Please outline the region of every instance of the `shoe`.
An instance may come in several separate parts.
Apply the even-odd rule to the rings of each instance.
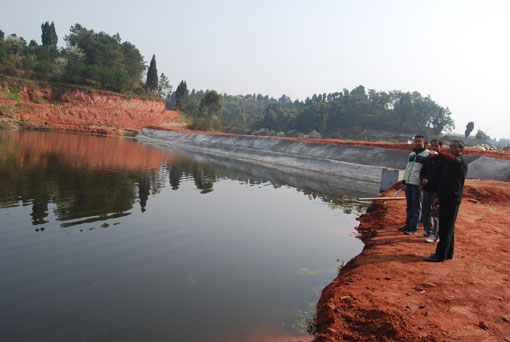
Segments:
[[[453,256],[448,256],[444,259],[447,260],[452,260],[453,258]]]
[[[424,261],[431,262],[442,262],[445,260],[436,254],[433,254],[428,257],[424,258]]]
[[[406,231],[407,229],[407,227],[405,225],[400,227],[397,229],[400,231]]]
[[[405,233],[403,234],[408,235],[414,235],[418,233],[415,231],[411,231],[407,230],[403,232]]]
[[[438,237],[433,234],[431,234],[426,240],[426,242],[431,243],[437,242],[438,241]]]
[[[424,232],[416,236],[419,238],[426,237],[427,237],[430,235]]]

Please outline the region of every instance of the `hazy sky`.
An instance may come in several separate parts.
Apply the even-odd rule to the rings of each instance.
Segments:
[[[167,74],[174,89],[181,80],[187,80],[188,88],[211,89],[230,94],[262,93],[275,97],[285,95],[303,100],[314,94],[333,92],[362,85],[367,89],[417,91],[451,110],[456,126],[455,132],[463,133],[468,122],[474,120],[476,132],[479,128],[495,138],[510,137],[510,1],[480,0],[442,0],[414,1],[410,0],[294,1],[263,0],[255,1],[194,1],[190,0],[170,1],[112,1],[0,0],[0,29],[7,34],[15,33],[29,41],[41,42],[40,24],[46,21],[55,21],[60,47],[71,25],[78,23],[87,28],[112,34],[119,33],[123,41],[129,41],[138,47],[148,63],[152,54],[156,55],[158,71]]]

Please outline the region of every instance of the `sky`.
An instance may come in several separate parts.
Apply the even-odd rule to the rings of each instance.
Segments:
[[[77,23],[96,32],[103,31],[111,35],[119,33],[123,41],[129,41],[139,49],[148,65],[152,56],[156,55],[158,72],[167,75],[174,90],[181,80],[186,80],[189,89],[211,89],[232,95],[258,93],[278,98],[284,94],[300,101],[315,94],[335,92],[363,85],[365,89],[415,91],[450,109],[456,126],[454,132],[463,134],[469,120],[475,123],[474,134],[480,129],[493,138],[510,138],[510,0],[427,0],[319,0],[313,1],[261,0],[255,1],[199,0],[91,1],[35,0],[14,1],[0,0],[0,28],[7,35],[14,33],[26,39],[41,42],[41,24],[46,21],[55,23],[60,46],[65,46],[64,38],[71,26]]]

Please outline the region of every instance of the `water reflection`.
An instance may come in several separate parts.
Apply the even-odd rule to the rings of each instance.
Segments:
[[[224,178],[233,179],[249,185],[255,185],[269,183],[275,188],[283,186],[289,186],[306,195],[311,199],[318,199],[340,208],[347,213],[360,210],[364,204],[358,202],[355,198],[379,195],[379,184],[348,178],[333,177],[315,172],[283,166],[233,158],[225,155],[216,155],[169,145],[157,145],[160,147],[177,155],[175,163],[170,170],[170,183],[173,189],[178,189],[180,177],[193,177],[196,185],[204,193],[212,191],[214,182]]]
[[[348,180],[325,178],[305,171],[287,170],[281,167],[277,169],[258,164],[194,152],[154,148],[131,140],[106,138],[83,135],[30,132],[0,131],[0,207],[32,205],[31,220],[33,225],[47,224],[51,204],[55,205],[53,211],[58,221],[63,221],[61,227],[104,220],[128,215],[138,201],[141,212],[147,211],[149,196],[157,194],[168,182],[171,189],[178,190],[183,179],[191,179],[202,195],[213,191],[214,183],[223,178],[233,179],[251,185],[269,182],[275,187],[289,184],[312,198],[318,197],[341,206],[348,213],[358,206],[355,202],[345,199],[345,193],[374,193],[373,184],[368,184],[362,189],[356,189],[356,183]]]
[[[192,178],[197,189],[201,190],[200,193],[205,194],[213,191],[213,185],[219,178],[218,173],[219,175],[219,171],[208,165],[198,163],[183,157],[177,159],[173,165],[167,165],[166,167],[169,177],[170,186],[174,190],[178,190],[181,182],[181,178]]]
[[[327,206],[339,206],[345,211],[357,210],[348,193],[341,202],[338,195],[342,193],[342,180],[328,179],[301,171],[280,169],[221,157],[168,149],[158,149],[130,140],[79,135],[30,132],[0,132],[0,265],[0,305],[3,309],[0,341],[78,341],[82,340],[105,341],[273,341],[304,340],[303,333],[321,289],[334,278],[338,264],[335,260],[347,260],[362,249],[361,242],[351,236],[356,215],[346,215]],[[307,201],[302,194],[322,200]]]
[[[143,146],[133,141],[118,139],[111,139],[82,135],[29,132],[16,132],[2,131],[0,135],[0,186],[1,192],[0,207],[32,205],[31,219],[33,226],[48,223],[49,203],[55,204],[54,213],[59,221],[69,221],[85,218],[95,217],[85,222],[126,215],[138,198],[144,212],[150,192],[156,193],[163,183],[158,178],[158,172],[162,163],[172,163],[173,154]],[[64,223],[63,228],[74,223]]]

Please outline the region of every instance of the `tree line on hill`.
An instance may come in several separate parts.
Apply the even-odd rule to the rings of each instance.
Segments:
[[[298,100],[292,101],[289,97],[284,95],[277,99],[259,94],[234,96],[225,94],[221,95],[212,90],[203,91],[187,90],[187,83],[183,80],[167,100],[167,107],[177,109],[187,114],[192,122],[191,128],[203,130],[220,130],[228,132],[239,133],[319,138],[347,138],[359,135],[364,129],[420,133],[438,136],[441,132],[453,130],[454,126],[450,110],[439,105],[428,96],[424,97],[418,92],[393,91],[389,92],[370,90],[366,91],[362,85],[351,90],[345,89],[340,92],[315,95],[302,101]]]
[[[170,90],[168,79],[163,73],[158,78],[155,55],[153,56],[148,69],[146,83],[142,80],[144,73],[147,68],[142,55],[135,45],[127,41],[122,41],[118,33],[112,36],[102,32],[95,32],[77,24],[71,26],[69,34],[64,37],[67,46],[63,48],[57,48],[58,39],[54,23],[45,22],[41,26],[41,45],[32,39],[28,44],[25,39],[14,34],[7,36],[0,29],[0,74],[17,77],[56,82],[89,86],[95,88],[124,93],[132,93],[138,95],[150,95],[165,96]]]
[[[351,90],[345,89],[341,92],[315,95],[302,101],[292,99],[284,94],[278,99],[260,94],[236,95],[218,94],[213,90],[188,90],[186,81],[181,81],[176,90],[166,98],[167,108],[177,109],[189,119],[191,129],[220,131],[234,133],[307,138],[336,138],[361,139],[365,130],[386,132],[396,136],[400,134],[422,134],[432,139],[451,132],[455,127],[450,110],[439,105],[428,96],[424,97],[418,92],[405,92],[401,91],[379,92],[371,89],[367,91],[361,85]],[[509,145],[508,139],[494,140],[482,130],[477,130],[474,139],[495,145],[504,146]],[[474,122],[468,122],[464,136],[469,138],[474,129]]]
[[[346,89],[332,93],[316,94],[302,101],[283,95],[278,99],[260,94],[236,95],[220,94],[213,90],[189,90],[185,81],[181,81],[174,93],[165,74],[158,75],[155,55],[147,66],[141,53],[131,42],[121,40],[120,34],[111,35],[87,29],[79,24],[72,25],[64,40],[67,45],[63,48],[57,48],[58,39],[54,23],[45,22],[41,26],[41,45],[32,40],[28,43],[14,34],[7,36],[0,29],[0,74],[17,77],[87,86],[127,94],[165,98],[168,109],[177,109],[182,113],[191,129],[220,131],[236,133],[316,138],[359,138],[364,129],[400,133],[420,133],[431,137],[450,131],[455,127],[450,110],[438,104],[428,96],[424,96],[417,92],[367,90],[361,85],[351,90]],[[476,137],[490,139],[485,133],[480,131]]]

